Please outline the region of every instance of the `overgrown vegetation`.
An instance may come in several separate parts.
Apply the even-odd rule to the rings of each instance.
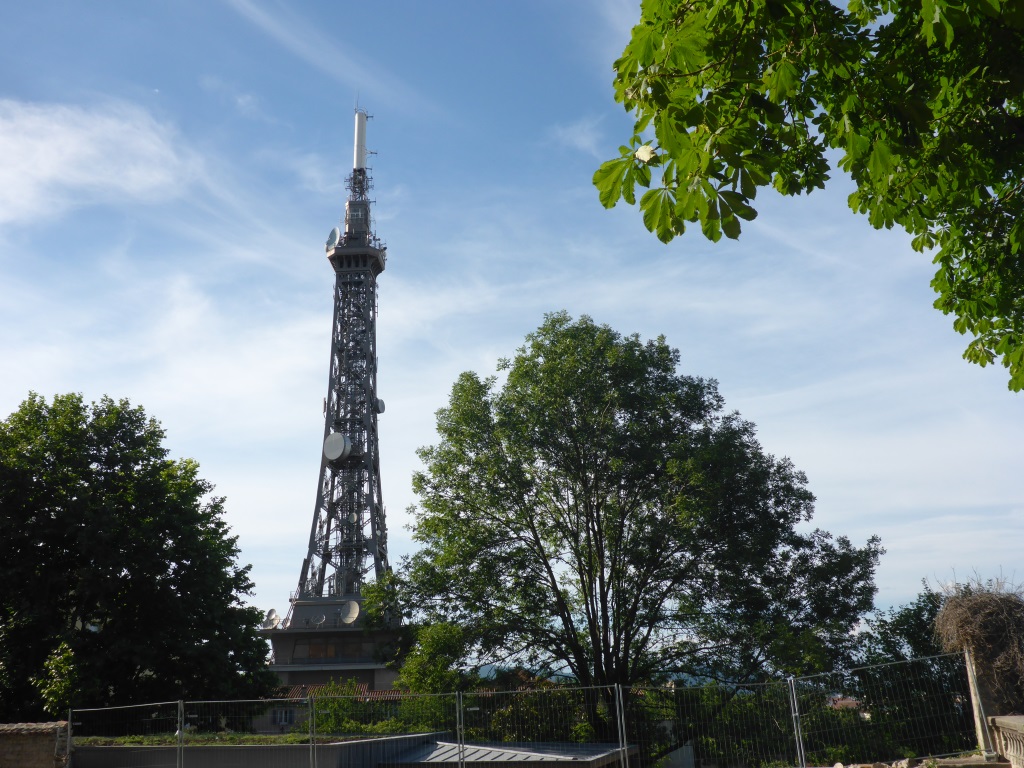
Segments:
[[[1002,578],[984,581],[977,579],[965,584],[955,584],[950,587],[936,621],[937,633],[944,647],[951,651],[969,650],[973,656],[983,683],[987,684],[995,699],[993,703],[1000,711],[987,714],[1010,715],[1024,712],[1024,587]]]
[[[315,713],[315,730],[317,734],[337,736],[378,736],[455,730],[454,697],[407,695],[396,698],[381,699],[368,697],[354,680],[343,681],[333,681],[323,688],[313,702]]]

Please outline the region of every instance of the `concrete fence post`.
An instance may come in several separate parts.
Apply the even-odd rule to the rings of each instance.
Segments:
[[[990,692],[979,683],[979,676],[974,658],[969,648],[965,648],[964,655],[972,703],[972,709],[978,748],[986,756],[995,754],[993,738],[986,717],[986,709],[991,708],[992,698]],[[989,715],[996,714],[989,711]]]

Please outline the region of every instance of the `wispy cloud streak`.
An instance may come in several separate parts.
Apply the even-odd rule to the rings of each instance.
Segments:
[[[440,109],[397,78],[385,72],[380,67],[370,68],[342,49],[342,36],[327,36],[307,22],[281,9],[272,13],[252,0],[225,0],[227,5],[299,59],[337,82],[350,88],[356,93],[370,96],[375,104],[386,103],[395,108],[441,114]],[[354,35],[349,39],[359,39]]]

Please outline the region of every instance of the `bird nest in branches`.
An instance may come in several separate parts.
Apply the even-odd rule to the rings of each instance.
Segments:
[[[981,684],[989,687],[999,711],[986,714],[1007,715],[1024,712],[1024,587],[1000,580],[982,582],[978,580],[967,584],[958,584],[948,590],[935,624],[937,637],[947,651],[969,650],[975,661]]]

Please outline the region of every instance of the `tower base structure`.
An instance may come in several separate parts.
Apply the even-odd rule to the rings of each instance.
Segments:
[[[282,684],[287,686],[353,682],[369,690],[388,690],[393,688],[398,673],[386,666],[396,656],[398,645],[398,631],[391,629],[372,628],[365,625],[358,600],[333,597],[293,598],[288,618],[277,626],[265,627],[260,633],[271,642],[273,653],[270,669],[276,673]]]

